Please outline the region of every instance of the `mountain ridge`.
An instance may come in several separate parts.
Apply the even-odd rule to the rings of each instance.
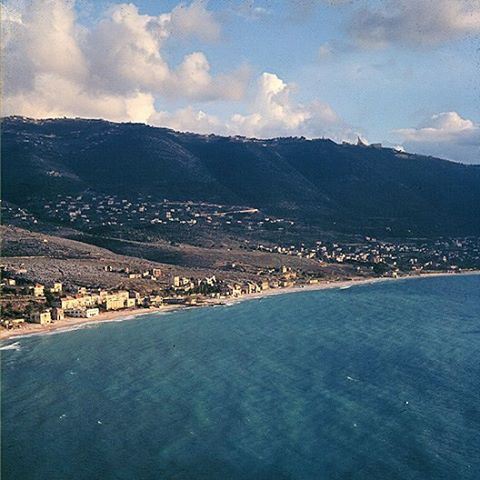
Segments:
[[[328,228],[358,232],[387,229],[404,236],[409,232],[423,234],[478,234],[480,229],[477,207],[480,203],[480,165],[470,165],[383,148],[338,144],[328,139],[306,139],[302,137],[283,137],[268,139],[254,139],[178,132],[165,128],[136,123],[118,123],[94,119],[52,119],[36,120],[16,116],[2,118],[2,156],[3,162],[2,197],[23,207],[60,194],[73,195],[86,190],[126,196],[145,195],[176,200],[193,200],[252,206],[268,212]]]

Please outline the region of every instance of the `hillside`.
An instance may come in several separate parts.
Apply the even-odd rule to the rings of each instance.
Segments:
[[[338,144],[324,139],[284,138],[265,140],[196,135],[138,124],[120,124],[98,120],[62,119],[37,121],[18,117],[3,118],[2,131],[2,198],[16,205],[40,211],[44,202],[59,195],[75,195],[87,191],[132,198],[141,194],[156,199],[205,201],[226,205],[241,205],[258,208],[267,214],[278,215],[326,230],[358,233],[387,231],[396,236],[453,234],[463,235],[480,233],[480,166],[459,164],[435,158],[400,153],[393,150]]]

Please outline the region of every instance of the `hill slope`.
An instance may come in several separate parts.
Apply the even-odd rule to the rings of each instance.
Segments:
[[[480,166],[464,165],[429,157],[399,153],[389,149],[379,149],[337,144],[329,140],[308,140],[301,138],[284,138],[265,140],[196,135],[138,124],[119,124],[98,120],[64,119],[38,121],[16,117],[3,118],[2,133],[2,194],[4,199],[21,206],[51,198],[57,194],[75,195],[88,189],[127,197],[142,194],[174,200],[197,200],[227,204],[246,205],[328,229],[361,232],[377,228],[384,231],[386,225],[398,234],[468,234],[480,234]]]

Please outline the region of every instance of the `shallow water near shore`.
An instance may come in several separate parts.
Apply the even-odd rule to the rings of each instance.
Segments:
[[[149,316],[133,321],[107,323],[60,334],[11,339],[16,347],[2,351],[2,478],[11,479],[299,479],[480,479],[480,275],[429,278],[355,286],[349,289],[304,292],[243,302],[226,307],[196,309]]]

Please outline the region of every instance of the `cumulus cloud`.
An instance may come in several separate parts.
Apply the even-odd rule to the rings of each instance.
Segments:
[[[265,72],[260,76],[256,97],[250,108],[252,112],[247,115],[237,114],[233,115],[228,126],[229,130],[246,136],[267,137],[283,135],[328,136],[335,138],[352,138],[354,135],[328,104],[317,101],[304,105],[293,100],[292,95],[295,89],[294,84],[287,84],[275,74]]]
[[[2,8],[3,35],[2,52],[5,60],[3,114],[15,114],[39,118],[69,116],[103,118],[115,121],[135,121],[187,131],[267,137],[283,135],[328,136],[338,139],[350,139],[355,136],[328,104],[318,101],[302,104],[294,99],[295,85],[287,83],[272,73],[263,73],[258,80],[252,103],[245,105],[248,113],[227,114],[221,119],[197,107],[186,106],[170,112],[158,107],[167,101],[181,104],[218,101],[237,101],[244,98],[250,75],[249,67],[240,67],[233,72],[213,74],[210,63],[203,52],[196,50],[185,55],[177,65],[171,65],[166,55],[169,39],[183,40],[194,37],[203,41],[215,41],[220,36],[220,27],[204,1],[196,0],[188,4],[180,4],[171,11],[157,16],[142,14],[134,4],[113,4],[99,20],[86,27],[81,26],[76,18],[73,0],[28,0],[23,10]]]
[[[36,118],[53,118],[65,116],[70,117],[104,118],[114,121],[125,121],[146,122],[155,111],[154,98],[151,94],[138,91],[122,96],[99,92],[89,92],[83,89],[79,84],[55,75],[45,74],[36,77],[32,93],[25,93],[21,92],[5,97],[3,103],[3,113],[30,116]]]
[[[258,78],[256,95],[248,107],[251,113],[245,114],[236,113],[226,121],[200,110],[189,107],[170,112],[156,112],[149,117],[148,122],[158,126],[167,126],[174,129],[184,131],[192,131],[200,133],[215,133],[225,135],[241,135],[249,137],[264,138],[282,136],[298,136],[302,135],[310,138],[324,136],[338,140],[354,140],[358,133],[352,130],[333,110],[329,105],[319,101],[310,102],[306,105],[296,102],[293,98],[295,86],[286,83],[275,74],[265,72]]]
[[[429,155],[433,155],[465,163],[480,163],[480,125],[471,120],[462,118],[457,112],[443,112],[433,116],[425,122],[416,128],[409,128],[396,130],[395,133],[402,138],[402,142],[406,149],[412,151]]]
[[[178,66],[172,66],[165,60],[164,51],[167,39],[194,37],[209,41],[219,39],[220,27],[203,0],[195,0],[190,5],[180,4],[168,13],[155,16],[141,14],[134,4],[114,4],[99,22],[88,28],[81,27],[76,20],[74,5],[70,0],[29,0],[21,11],[2,6],[2,53],[5,64],[3,113],[31,116],[79,115],[96,116],[117,120],[135,120],[146,121],[152,114],[154,99],[177,98],[204,101],[219,100],[237,100],[243,97],[249,75],[248,69],[244,67],[230,73],[215,75],[210,74],[210,65],[204,53],[197,51],[187,54]]]
[[[393,45],[398,45],[412,47],[422,47],[435,45],[470,34],[475,35],[480,33],[480,2],[476,0],[415,0],[390,0],[375,8],[365,8],[357,11],[349,23],[349,33],[356,44],[361,47],[368,48],[383,48]]]
[[[72,9],[67,3],[49,0],[42,2],[34,2],[21,14],[11,8],[2,6],[2,30],[6,31],[7,35],[2,38],[2,52],[5,64],[4,83],[4,96],[34,88],[35,75],[51,74],[67,79],[84,79],[87,74],[87,68],[86,61],[76,39],[80,32],[75,25],[75,19]],[[45,15],[44,9],[48,9],[49,15]],[[3,15],[4,10],[8,14]]]
[[[205,1],[201,0],[197,0],[188,6],[183,3],[175,7],[170,14],[169,23],[170,32],[178,36],[186,37],[191,36],[199,38],[206,41],[211,41],[218,40],[220,36],[220,26],[214,17],[213,13],[207,10]]]

